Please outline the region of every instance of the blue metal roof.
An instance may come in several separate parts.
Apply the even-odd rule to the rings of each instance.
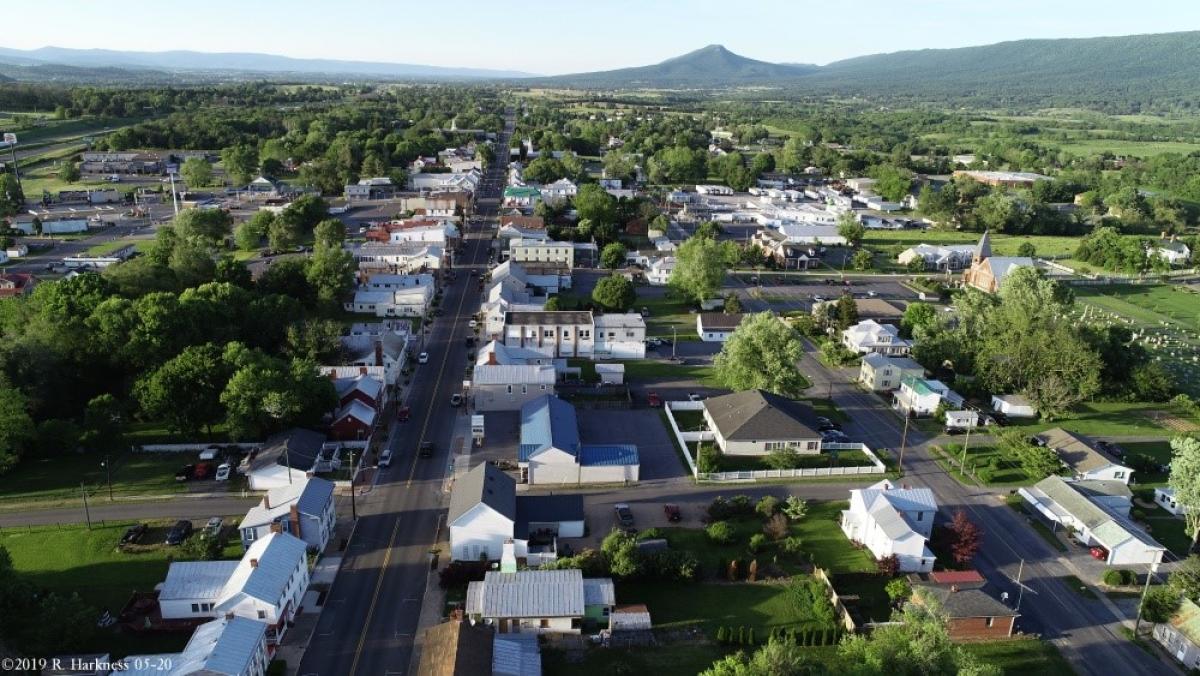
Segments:
[[[300,514],[313,515],[319,515],[323,513],[326,507],[332,500],[335,486],[333,482],[317,477],[309,477],[297,503]]]
[[[639,464],[639,456],[637,446],[625,444],[612,444],[610,445],[582,445],[580,453],[580,463],[584,466],[602,466],[635,465]]]
[[[521,410],[521,425],[519,455],[520,461],[527,461],[528,457],[546,448],[553,447],[575,456],[578,455],[580,445],[576,415],[572,405],[552,395],[544,395],[525,404]]]

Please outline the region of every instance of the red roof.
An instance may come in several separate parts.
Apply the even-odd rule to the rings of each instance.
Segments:
[[[984,582],[984,578],[975,570],[968,570],[966,571],[947,571],[931,572],[929,575],[932,581],[939,584],[958,584],[977,583]]]

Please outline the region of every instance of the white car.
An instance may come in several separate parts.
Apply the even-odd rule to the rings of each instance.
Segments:
[[[392,459],[392,449],[385,449],[380,455],[378,465],[381,468],[385,468],[390,467]]]
[[[418,356],[418,364],[426,364],[429,360],[429,356],[428,352],[421,352]]]
[[[228,481],[232,472],[232,466],[228,463],[224,463],[219,465],[215,473],[214,478],[215,481]]]
[[[473,329],[477,327],[478,323],[476,320],[473,319],[468,322],[469,328]]]

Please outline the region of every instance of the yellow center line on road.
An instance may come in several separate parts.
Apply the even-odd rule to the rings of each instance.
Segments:
[[[371,624],[398,533],[400,519],[396,517],[379,574],[349,672],[352,676],[356,672]],[[449,341],[447,341],[435,384],[434,395],[423,422],[417,446],[418,452],[425,435],[441,389],[442,379],[448,358],[453,338],[457,331],[462,309],[468,294],[470,280],[464,280],[465,286],[457,307]],[[411,487],[418,461],[418,453],[413,453],[410,472],[405,484],[406,489]],[[479,246],[476,246],[470,263],[471,267],[477,264]],[[466,229],[464,226],[464,238]]]

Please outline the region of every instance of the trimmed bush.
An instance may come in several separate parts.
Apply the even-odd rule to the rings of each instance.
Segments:
[[[709,539],[718,544],[728,544],[733,540],[734,532],[732,527],[728,522],[722,521],[715,521],[706,528],[706,533]]]
[[[760,533],[756,533],[749,538],[748,547],[752,553],[758,553],[766,546],[767,542],[766,536]]]

